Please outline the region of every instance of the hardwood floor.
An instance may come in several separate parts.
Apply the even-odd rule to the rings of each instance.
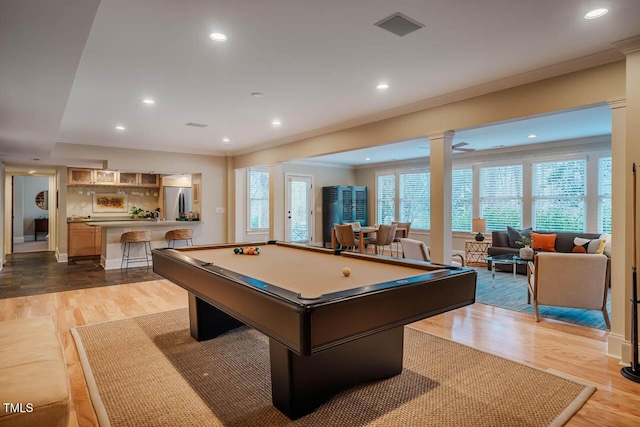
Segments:
[[[606,356],[606,331],[545,319],[536,324],[531,315],[480,304],[470,306],[414,323],[412,327],[491,353],[560,375],[597,386],[598,390],[569,422],[568,426],[640,426],[640,385],[621,377],[618,361]],[[65,351],[73,401],[72,419],[82,426],[97,426],[74,342],[69,331],[72,327],[163,311],[187,306],[187,292],[164,279],[146,282],[84,289],[0,300],[0,320],[47,315],[54,316]]]

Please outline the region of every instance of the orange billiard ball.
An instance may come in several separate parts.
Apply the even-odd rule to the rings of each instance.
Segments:
[[[254,250],[253,248],[249,248],[247,252],[248,255],[254,255]]]

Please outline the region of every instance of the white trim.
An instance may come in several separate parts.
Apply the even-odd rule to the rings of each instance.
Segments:
[[[68,257],[67,253],[60,253],[58,248],[55,249],[55,254],[57,262],[62,263],[67,263],[68,261]]]

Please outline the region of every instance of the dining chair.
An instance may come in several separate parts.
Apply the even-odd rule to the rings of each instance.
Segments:
[[[354,234],[354,228],[349,224],[334,224],[335,233],[336,239],[339,245],[339,249],[349,250],[356,251],[358,247],[359,241]]]
[[[406,233],[401,230],[397,230],[395,234],[395,236],[393,242],[396,243],[396,249],[399,254],[400,246],[400,239],[403,238],[408,238],[412,222],[404,222],[392,221],[392,224],[397,224],[397,227],[406,229]]]
[[[376,252],[380,254],[384,254],[384,248],[389,245],[391,256],[393,256],[393,248],[392,244],[394,240],[396,232],[397,226],[396,224],[389,225],[381,224],[378,228],[376,235],[375,242]],[[382,248],[382,252],[380,252],[380,248]]]

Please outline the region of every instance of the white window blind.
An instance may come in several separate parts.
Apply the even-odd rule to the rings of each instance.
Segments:
[[[390,224],[395,218],[395,177],[394,173],[389,175],[379,175],[377,179],[377,222],[384,224]]]
[[[452,230],[457,231],[472,231],[472,217],[473,173],[471,168],[467,169],[456,169],[452,171]]]
[[[598,231],[602,233],[611,233],[611,207],[612,185],[612,166],[612,157],[604,157],[599,159],[598,164]]]
[[[486,167],[480,168],[480,216],[486,220],[487,226],[487,231],[500,230],[505,230],[507,225],[517,228],[522,228],[522,206],[523,202],[522,165],[505,165],[507,166]]]
[[[399,175],[399,185],[400,213],[399,218],[400,222],[412,222],[412,228],[421,229],[430,229],[430,174],[425,171],[420,173],[408,173]]]
[[[547,230],[569,232],[584,232],[586,225],[586,159],[538,163],[532,163],[532,191],[533,227],[537,230]]]
[[[249,174],[248,185],[249,189],[248,194],[249,218],[249,229],[269,229],[269,175],[268,171],[256,169],[249,169],[248,176]]]

